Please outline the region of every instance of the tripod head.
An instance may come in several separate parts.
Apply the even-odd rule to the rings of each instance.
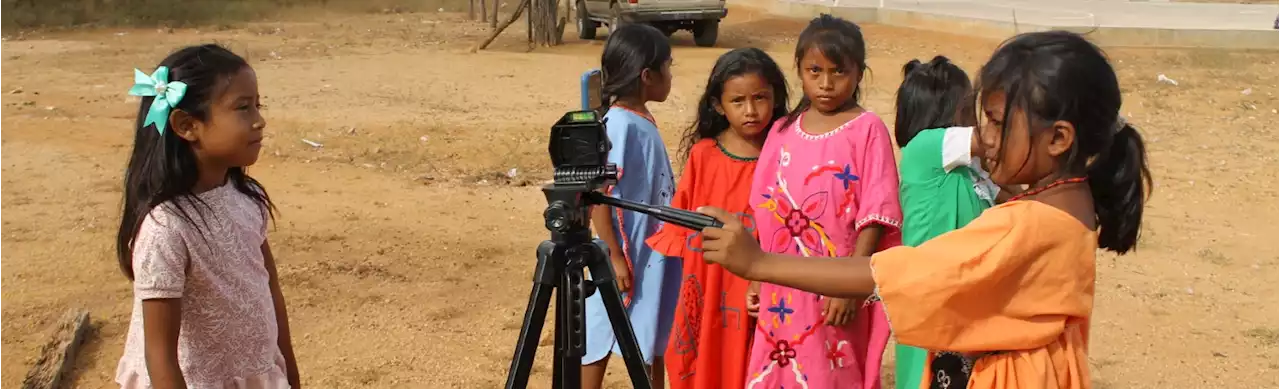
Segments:
[[[720,227],[724,225],[712,217],[694,212],[663,206],[655,206],[611,197],[599,191],[617,183],[617,165],[608,162],[608,155],[611,145],[606,132],[605,121],[596,110],[569,111],[552,127],[549,145],[549,154],[555,167],[553,183],[542,188],[549,204],[544,214],[545,226],[555,234],[572,234],[579,229],[586,229],[589,222],[588,210],[591,205],[608,205],[652,216],[661,220],[698,231],[708,227]]]

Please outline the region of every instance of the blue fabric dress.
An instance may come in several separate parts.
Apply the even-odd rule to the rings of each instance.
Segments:
[[[612,217],[615,235],[632,267],[632,292],[623,296],[626,301],[629,296],[628,315],[646,364],[652,364],[655,357],[661,357],[665,350],[678,298],[682,265],[678,257],[668,258],[650,248],[644,241],[659,229],[661,220],[639,213],[614,208]],[[605,114],[607,132],[612,145],[608,160],[617,165],[619,172],[618,182],[611,192],[614,197],[656,205],[669,205],[674,192],[674,182],[667,151],[656,126],[652,121],[627,109],[613,107]],[[620,355],[620,350],[599,293],[594,293],[586,299],[585,318],[587,342],[583,365],[593,363],[604,358],[611,351]]]

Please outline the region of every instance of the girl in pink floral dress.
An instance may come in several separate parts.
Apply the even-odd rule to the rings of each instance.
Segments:
[[[880,118],[858,106],[859,84],[865,65],[865,46],[858,26],[827,14],[813,20],[801,35],[795,53],[805,95],[796,110],[774,128],[763,149],[754,176],[750,198],[761,246],[767,252],[818,257],[838,257],[869,254],[900,244],[901,211],[898,202],[898,177],[888,129]],[[879,388],[881,357],[890,333],[879,303],[874,297],[865,301],[831,298],[777,285],[765,284],[759,288],[760,313],[748,370],[747,388],[792,388],[815,389]]]
[[[130,326],[115,380],[122,388],[257,389],[300,388],[300,379],[292,348],[288,320],[272,254],[265,235],[273,207],[265,189],[244,170],[258,160],[265,122],[261,114],[256,74],[243,58],[215,44],[183,48],[167,57],[151,75],[135,70],[135,84],[128,93],[141,97],[134,144],[125,174],[124,208],[117,240],[117,256],[122,270],[133,283],[134,299]]]

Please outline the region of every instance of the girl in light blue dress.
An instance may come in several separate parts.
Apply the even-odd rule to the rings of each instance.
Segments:
[[[674,185],[667,149],[645,103],[665,101],[671,89],[671,48],[665,35],[649,25],[631,24],[622,27],[611,33],[605,45],[601,61],[604,84],[603,97],[611,107],[605,116],[608,136],[612,146],[607,160],[617,165],[619,178],[616,185],[608,189],[611,196],[653,205],[668,205],[673,195]],[[666,347],[678,297],[682,265],[678,257],[667,258],[651,249],[644,241],[661,226],[660,220],[640,213],[596,205],[592,211],[592,223],[596,233],[609,247],[610,257],[630,320],[646,365],[652,366],[650,379],[655,388],[662,388],[664,376],[662,355]],[[594,293],[586,299],[585,316],[587,341],[582,373],[583,388],[597,388],[601,386],[610,354],[621,353],[599,293]]]

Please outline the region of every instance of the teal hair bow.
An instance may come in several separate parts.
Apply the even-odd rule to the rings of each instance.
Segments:
[[[154,124],[161,135],[165,132],[170,112],[183,98],[188,85],[180,81],[168,82],[168,67],[160,66],[149,76],[135,68],[135,84],[129,91],[129,95],[140,96],[155,96],[145,120],[144,126]]]

